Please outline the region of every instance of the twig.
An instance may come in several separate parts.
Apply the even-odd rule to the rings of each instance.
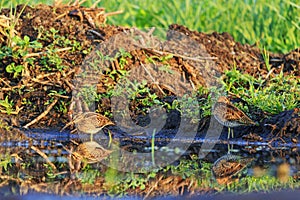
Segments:
[[[56,72],[51,72],[53,73],[41,74],[36,76],[36,79],[40,79],[48,77],[52,75],[56,75]]]
[[[160,91],[161,93],[165,95],[164,91],[163,91],[159,85],[159,84],[153,77],[149,71],[143,64],[144,63],[140,62],[141,65],[152,80],[153,81],[153,85],[154,83]]]
[[[52,83],[49,82],[51,81],[42,81],[38,79],[34,78],[30,79],[34,82],[38,83],[42,85],[46,85],[53,86],[55,85]]]
[[[145,195],[143,199],[147,199],[151,193],[154,189],[157,189],[158,185],[159,182],[163,179],[163,175],[162,175],[157,179],[159,180],[155,181],[155,184],[151,186],[151,187],[148,191],[146,195]]]
[[[194,61],[199,62],[203,62],[203,60],[216,60],[219,58],[215,57],[199,57],[195,58],[186,56],[179,54],[163,51],[160,51],[155,49],[142,47],[141,46],[137,46],[140,48],[148,51],[151,51],[160,55],[164,55],[168,54],[173,56],[178,57],[185,59]]]
[[[71,121],[67,123],[60,131],[61,133],[63,131],[68,127],[74,123],[74,121]]]
[[[51,162],[46,154],[34,146],[31,146],[31,149],[38,153],[41,157],[43,157],[50,166],[55,170],[57,170],[56,166]]]
[[[100,38],[101,40],[105,41],[105,37],[101,34],[98,32],[94,30],[88,30],[88,32],[90,32],[94,34]]]
[[[27,129],[28,129],[28,127],[36,123],[41,119],[46,116],[57,102],[58,100],[56,97],[53,102],[49,105],[45,111],[40,114],[40,115],[30,122],[23,127]]]
[[[70,84],[69,80],[64,79],[64,82],[68,85],[71,90],[74,90],[75,88],[75,87],[71,82]]]
[[[0,186],[1,188],[9,184],[9,181],[7,180],[2,180],[4,181],[0,183]]]
[[[151,27],[149,31],[148,30],[147,34],[149,38],[153,33],[155,31],[155,27]]]
[[[69,70],[66,74],[63,70],[62,73],[63,77],[67,77],[71,75],[71,74],[76,72],[76,70],[75,69],[71,69],[73,70]]]
[[[7,82],[2,78],[0,78],[0,81],[4,83],[6,86],[11,87],[8,82]]]
[[[16,85],[18,86],[14,86],[7,88],[0,88],[0,91],[11,91],[15,89],[20,89],[18,88],[24,87],[24,85]],[[34,85],[33,84],[28,84],[25,86],[30,87]]]
[[[54,20],[55,21],[67,15],[69,13],[66,12],[64,13],[63,13],[57,16]]]
[[[39,75],[35,78],[31,79],[32,80],[35,82],[42,83],[36,80],[40,79],[53,75],[57,74],[55,73],[46,73],[48,74],[43,74]],[[24,84],[22,84],[15,86],[11,86],[7,88],[0,88],[0,91],[11,91],[15,89],[20,89],[18,88],[24,87]],[[26,84],[25,87],[32,87],[33,85],[33,83],[29,83],[31,84]],[[5,81],[1,79],[0,79],[1,81]]]
[[[61,94],[56,93],[51,96],[53,96],[65,99],[69,99],[70,97],[65,95],[61,95]]]
[[[18,182],[22,182],[23,180],[19,178],[15,178],[7,175],[0,175],[0,179],[5,180],[9,180]]]
[[[115,15],[122,14],[123,12],[123,10],[119,10],[117,11],[106,13],[104,15],[105,17]]]
[[[79,2],[79,0],[75,0],[72,5],[71,3],[71,6],[79,6],[85,2],[87,0],[83,0]]]
[[[24,59],[31,57],[38,56],[49,53],[51,53],[51,51],[43,51],[45,52],[31,53],[24,56]],[[64,48],[55,50],[55,52],[58,52],[67,51],[73,48],[71,47],[66,47]]]

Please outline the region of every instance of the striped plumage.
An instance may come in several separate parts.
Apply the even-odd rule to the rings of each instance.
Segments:
[[[93,134],[95,134],[99,132],[103,127],[110,125],[115,125],[110,119],[100,114],[93,112],[86,112],[78,114],[74,118],[73,123],[75,123],[77,130],[82,133],[91,134],[91,142],[93,139]]]
[[[226,154],[215,161],[212,167],[212,172],[215,178],[219,184],[223,184],[232,182],[232,177],[240,172],[250,163],[255,159],[253,158],[243,158],[239,156],[230,154]]]
[[[214,106],[212,112],[216,120],[221,124],[229,128],[245,125],[247,126],[250,125],[255,125],[256,123],[249,118],[245,113],[233,105],[229,100],[229,99],[224,96],[221,96],[217,101]],[[228,139],[230,135],[230,130],[228,133]]]
[[[72,153],[72,158],[77,161],[83,161],[90,164],[90,163],[94,163],[99,162],[109,156],[112,152],[111,150],[106,149],[96,142],[94,141],[88,141],[90,142],[85,142],[80,144],[76,149],[76,151]]]

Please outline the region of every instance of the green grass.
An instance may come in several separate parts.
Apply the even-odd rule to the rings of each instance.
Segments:
[[[266,112],[273,114],[277,114],[283,111],[290,110],[297,107],[300,107],[300,79],[292,75],[284,76],[282,70],[281,73],[268,80],[266,80],[261,77],[257,78],[257,79],[247,74],[243,74],[234,67],[232,70],[225,72],[225,76],[223,81],[222,81],[225,91],[237,94],[247,101],[250,104],[252,104]],[[265,82],[267,85],[263,86]]]
[[[281,52],[285,53],[298,47],[300,43],[300,4],[299,0],[276,0],[271,3],[263,0],[230,0],[226,1],[216,0],[208,1],[186,0],[169,1],[167,0],[154,1],[150,0],[102,0],[97,7],[105,7],[107,12],[118,10],[124,10],[123,14],[107,18],[109,24],[111,24],[131,27],[134,26],[141,28],[154,27],[165,29],[171,24],[175,23],[182,24],[193,30],[209,33],[214,31],[221,32],[229,32],[238,41],[242,43],[257,44],[273,52]],[[43,2],[47,4],[52,4],[52,0],[34,1],[29,2],[31,6],[39,2]],[[9,7],[10,1],[4,0],[0,6],[5,7]],[[90,7],[93,4],[93,0],[88,0],[83,4]],[[13,5],[26,2],[25,0],[13,0]]]

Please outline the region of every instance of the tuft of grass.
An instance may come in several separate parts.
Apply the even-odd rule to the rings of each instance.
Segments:
[[[250,104],[252,104],[266,112],[273,114],[279,113],[283,111],[290,110],[300,106],[300,86],[300,80],[296,77],[292,75],[287,76],[283,76],[283,72],[266,81],[262,78],[255,78],[247,74],[243,74],[235,68],[225,73],[225,77],[222,82],[224,87],[226,91],[232,93],[237,94],[242,97]],[[263,87],[260,86],[264,83],[267,85]]]

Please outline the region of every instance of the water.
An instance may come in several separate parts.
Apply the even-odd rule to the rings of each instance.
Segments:
[[[169,134],[162,134],[153,138],[145,136],[120,137],[116,134],[111,142],[106,134],[98,134],[93,139],[106,148],[115,149],[110,157],[99,163],[89,164],[72,174],[70,168],[70,154],[76,150],[77,144],[89,140],[89,135],[70,134],[66,132],[61,133],[55,130],[32,130],[25,133],[28,139],[20,141],[16,138],[1,142],[0,149],[2,155],[0,164],[1,168],[1,183],[0,195],[16,199],[27,199],[41,195],[45,198],[54,199],[60,199],[61,195],[68,195],[79,197],[102,196],[108,198],[107,194],[113,195],[114,193],[121,194],[121,189],[111,189],[129,181],[127,184],[133,184],[136,177],[139,182],[136,187],[132,185],[120,196],[132,195],[136,196],[140,191],[142,197],[150,187],[147,182],[155,180],[159,175],[164,174],[164,179],[170,178],[167,176],[187,176],[187,178],[196,177],[202,184],[206,184],[206,178],[211,187],[211,193],[215,193],[214,188],[219,187],[222,191],[226,186],[215,185],[213,178],[201,171],[201,167],[209,166],[222,156],[227,154],[229,147],[232,154],[244,157],[254,157],[254,161],[247,166],[245,172],[238,176],[239,180],[243,180],[247,177],[266,177],[267,184],[275,184],[265,189],[282,189],[292,187],[297,187],[300,178],[299,169],[300,171],[299,143],[294,143],[255,141],[247,141],[240,139],[225,140],[213,139],[204,139],[200,137],[190,138],[175,138],[163,136]],[[246,190],[239,186],[234,189],[230,186],[223,191],[242,192]],[[146,189],[133,192],[131,191],[140,187],[146,184]],[[173,148],[168,147],[171,141],[179,145]],[[156,176],[143,181],[154,171]],[[170,165],[174,166],[169,169],[177,172],[163,171]],[[192,163],[196,163],[200,170],[193,168]],[[205,149],[203,143],[214,148]],[[175,162],[170,162],[173,158],[177,158]],[[187,166],[179,167],[183,162]],[[188,149],[181,148],[189,145]],[[146,175],[137,175],[146,172]],[[51,168],[53,164],[56,169]],[[185,194],[193,191],[186,191]],[[183,160],[187,160],[186,164]]]

